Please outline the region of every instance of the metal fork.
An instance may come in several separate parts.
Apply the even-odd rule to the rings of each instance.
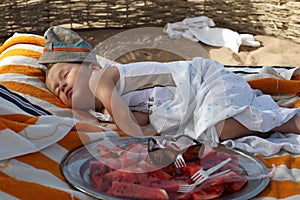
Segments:
[[[181,155],[180,151],[174,149],[172,150],[168,149],[173,152],[176,157],[176,159],[174,161],[175,167],[178,168],[185,167],[186,165],[186,163],[184,159],[182,153]],[[163,159],[166,159],[163,154],[156,154],[153,157],[153,161],[154,159],[155,163],[162,163],[166,162],[167,164],[167,161]],[[166,140],[162,140],[162,142],[160,142],[156,139],[153,138],[153,140],[155,143],[161,149],[165,149],[166,147],[164,146],[168,143],[167,142]],[[171,143],[172,146],[176,148],[176,145],[174,145]]]
[[[178,154],[178,156],[177,156],[175,161],[174,162],[176,168],[179,168],[187,166],[186,165],[186,163],[184,159],[182,154]]]
[[[209,178],[210,178],[210,174],[211,174],[219,169],[232,160],[230,159],[232,158],[227,158],[227,159],[216,165],[207,170],[200,169],[194,174],[191,177],[192,180],[195,181],[194,183],[190,184],[184,184],[179,187],[178,192],[187,193],[193,190],[194,190],[195,187],[199,185],[203,182]],[[227,173],[226,170],[225,172]],[[218,175],[220,175],[219,173]]]
[[[176,158],[174,162],[175,167],[178,168],[185,167],[186,165],[186,163],[183,157],[182,153],[178,153],[180,152],[179,150],[174,150],[179,154],[176,157]],[[175,149],[179,148],[178,147],[174,142],[180,138],[178,136],[177,139],[176,137],[174,141],[174,138],[169,144],[175,148]],[[164,145],[166,145],[167,141],[165,140],[163,140],[162,143]]]
[[[176,168],[186,167],[186,163],[183,157],[182,153],[179,153],[177,156],[175,161],[174,162]],[[180,135],[176,137],[171,139],[171,144],[174,144],[173,142],[175,142],[182,138],[186,138],[197,144],[200,144],[200,142],[193,138],[187,135]],[[175,144],[175,145],[172,145],[176,148],[177,148],[179,147]]]
[[[177,192],[185,193],[189,193],[195,189],[200,183],[198,183],[197,181],[191,184],[184,184],[180,185],[179,190],[178,188]],[[217,177],[227,173],[231,171],[231,169],[227,169],[227,170],[211,175],[208,179],[216,178]]]
[[[198,182],[198,184],[201,184],[204,180],[208,179],[209,175],[216,171],[222,167],[226,164],[231,161],[231,158],[227,158],[227,159],[218,164],[213,167],[209,168],[211,169],[205,170],[201,169],[196,172],[196,173],[191,176],[191,179],[194,181]]]
[[[186,167],[186,163],[182,155],[184,150],[179,150],[179,147],[177,143],[176,143],[179,139],[184,138],[188,139],[198,145],[201,145],[201,143],[195,139],[187,135],[180,135],[176,137],[171,139],[169,143],[165,137],[161,142],[155,138],[149,138],[148,141],[148,150],[149,154],[151,154],[152,161],[154,161],[154,163],[162,165],[169,164],[169,163],[174,162],[176,168]],[[169,154],[173,154],[173,156],[170,156],[168,157],[170,158],[165,157],[163,154],[159,154],[159,155],[151,150],[149,141],[152,141],[154,145],[158,145],[156,146],[159,148],[154,151],[159,151],[159,149],[165,149],[166,151],[162,150],[161,152],[166,152],[167,150],[168,149]],[[166,145],[171,145],[172,147],[171,149],[166,147]],[[173,157],[173,161],[169,160],[172,159],[172,157]]]

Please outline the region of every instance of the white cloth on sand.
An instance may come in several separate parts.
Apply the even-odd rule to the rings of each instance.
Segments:
[[[254,136],[248,136],[233,140],[229,140],[222,142],[227,148],[235,148],[244,150],[251,153],[258,153],[264,156],[270,156],[275,154],[281,151],[282,150],[284,150],[290,153],[300,153],[300,135],[294,134],[293,133],[283,134],[278,132],[274,132],[270,137],[265,139],[260,137]]]
[[[198,16],[200,17],[187,18],[180,22],[172,23],[167,23],[164,28],[164,32],[168,34],[170,38],[184,38],[190,40],[194,42],[201,42],[208,45],[219,47],[226,47],[232,50],[233,52],[238,53],[239,49],[241,45],[256,47],[260,47],[260,42],[255,40],[252,34],[239,34],[239,33],[226,28],[215,27],[213,20],[205,16]]]

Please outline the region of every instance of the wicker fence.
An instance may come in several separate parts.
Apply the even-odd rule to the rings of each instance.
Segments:
[[[0,32],[1,36],[8,36],[15,32],[29,32],[36,33],[44,32],[49,26],[65,24],[72,28],[110,28],[119,27],[123,28],[147,26],[164,26],[166,23],[180,21],[185,18],[204,15],[212,18],[218,27],[226,27],[241,32],[246,32],[256,34],[263,34],[279,36],[299,41],[300,29],[300,4],[299,0],[1,0],[0,6],[1,10],[0,15]]]

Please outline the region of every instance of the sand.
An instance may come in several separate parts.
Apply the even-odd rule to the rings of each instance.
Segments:
[[[99,50],[104,57],[123,63],[148,60],[161,61],[169,61],[187,59],[197,56],[208,57],[218,61],[225,65],[268,66],[300,66],[300,43],[287,39],[263,35],[255,35],[254,38],[261,43],[260,47],[256,48],[244,46],[240,47],[239,53],[233,53],[230,49],[223,47],[215,47],[209,46],[199,43],[192,42],[185,39],[171,39],[159,29],[155,28],[153,33],[152,29],[142,28],[138,29],[100,29],[78,30],[76,31],[92,45],[95,46],[107,45]]]

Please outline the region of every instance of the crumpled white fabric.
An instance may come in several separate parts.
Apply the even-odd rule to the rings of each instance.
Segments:
[[[287,134],[283,134],[278,132],[272,134],[269,138],[264,139],[257,136],[248,136],[232,140],[228,140],[221,143],[228,148],[235,148],[244,150],[251,153],[256,153],[260,154],[264,156],[271,156],[283,150],[292,153],[300,153],[300,135],[295,134],[291,133]],[[300,74],[300,68],[293,68],[289,70],[279,71],[274,70],[271,66],[265,66],[256,74],[248,75],[244,77],[247,80],[253,80],[263,78],[276,78],[280,80],[291,80],[292,77]],[[295,102],[299,97],[298,95],[284,94],[277,95],[273,94],[272,97],[278,104],[282,106],[289,107],[293,106]]]
[[[275,154],[281,151],[282,150],[284,150],[291,153],[300,153],[300,135],[294,134],[292,133],[284,134],[278,132],[274,133],[273,133],[270,137],[265,139],[257,136],[249,136],[240,138],[233,140],[227,140],[221,143],[224,145],[228,148],[235,148],[239,149],[244,150],[251,153],[256,153],[260,154],[264,156],[270,156]]]
[[[174,99],[167,101],[153,109],[149,117],[151,125],[158,133],[167,134],[185,134],[197,139],[211,146],[216,146],[219,142],[219,137],[214,126],[225,119],[232,117],[234,118],[250,130],[264,132],[268,132],[274,128],[283,124],[300,112],[300,109],[294,108],[295,109],[282,108],[277,105],[269,95],[265,95],[257,90],[252,90],[245,80],[240,76],[226,71],[221,64],[210,59],[204,59],[199,57],[189,61],[177,61],[166,63],[170,70],[177,87],[174,95]]]
[[[260,47],[260,42],[254,39],[253,35],[249,34],[239,34],[239,33],[226,28],[215,27],[213,20],[205,16],[198,16],[200,17],[187,18],[180,22],[172,23],[167,23],[164,28],[163,31],[168,34],[170,38],[184,38],[190,40],[194,42],[201,42],[208,45],[219,47],[226,47],[232,50],[233,52],[238,53],[239,49],[241,45],[256,47]]]
[[[112,117],[108,114],[104,114],[99,112],[97,112],[93,110],[88,110],[88,111],[91,115],[95,117],[99,120],[105,122],[113,122],[113,121]]]

